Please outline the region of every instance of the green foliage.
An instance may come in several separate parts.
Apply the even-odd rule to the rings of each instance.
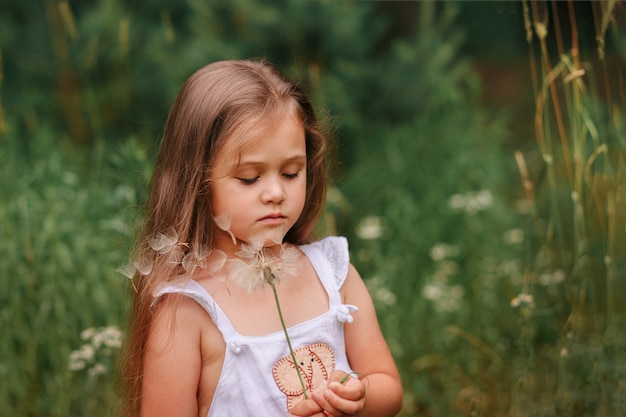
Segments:
[[[500,197],[512,179],[507,176],[507,156],[502,153],[502,142],[505,137],[503,121],[492,120],[477,102],[477,82],[467,63],[456,59],[459,39],[453,28],[453,8],[436,19],[424,19],[415,38],[398,44],[390,58],[395,64],[381,89],[394,95],[394,100],[385,113],[382,101],[362,133],[365,139],[356,144],[357,160],[341,188],[347,201],[352,203],[340,222],[350,236],[354,259],[377,301],[381,322],[403,375],[406,389],[405,414],[456,415],[487,412],[486,399],[499,388],[492,381],[507,375],[503,366],[504,358],[514,353],[515,333],[510,324],[516,320],[510,302],[515,282],[520,280],[519,245],[502,241],[508,231],[514,228],[516,216],[514,209]],[[380,223],[380,237],[373,238],[364,232],[365,224],[373,219]]]
[[[0,109],[0,300],[0,380],[0,411],[15,416],[76,416],[113,414],[117,397],[110,346],[95,341],[92,329],[122,326],[130,284],[114,270],[125,263],[149,180],[155,147],[171,101],[187,75],[210,61],[228,58],[266,58],[309,85],[314,101],[333,125],[341,161],[321,229],[348,235],[354,262],[373,294],[382,327],[402,373],[405,390],[404,416],[612,416],[626,413],[625,337],[620,333],[626,313],[619,298],[624,288],[626,242],[623,211],[625,170],[624,115],[617,81],[604,86],[613,96],[600,99],[580,69],[573,56],[563,51],[552,74],[539,73],[542,111],[517,118],[528,124],[541,120],[539,151],[532,145],[513,155],[506,146],[528,142],[526,137],[509,138],[509,114],[485,108],[481,101],[482,86],[462,50],[474,51],[517,19],[523,34],[522,17],[509,14],[497,26],[485,23],[513,10],[510,1],[488,8],[450,2],[258,1],[147,0],[82,2],[6,0],[0,3],[1,94]],[[555,87],[566,133],[562,136],[550,88]],[[459,21],[473,15],[469,35],[460,30]],[[622,37],[613,40],[623,59]],[[503,36],[492,50],[506,49]]]
[[[40,129],[29,144],[30,154],[25,158],[19,138],[11,136],[0,139],[0,152],[4,161],[1,168],[0,209],[0,251],[3,255],[0,265],[1,303],[0,325],[3,335],[0,345],[0,376],[5,382],[0,390],[0,409],[9,414],[19,416],[54,415],[93,415],[110,411],[115,399],[112,362],[99,382],[89,377],[89,383],[68,368],[70,353],[81,345],[80,335],[83,330],[96,326],[119,325],[126,307],[127,281],[114,270],[125,262],[128,245],[136,214],[126,209],[137,204],[137,194],[129,177],[119,182],[109,174],[113,165],[95,171],[96,176],[85,175],[85,164],[91,162],[73,146],[60,146],[46,129]],[[134,163],[146,166],[145,159]]]

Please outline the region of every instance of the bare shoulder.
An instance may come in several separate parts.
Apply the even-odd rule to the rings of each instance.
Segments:
[[[367,288],[362,278],[356,268],[350,263],[346,278],[342,287],[341,292],[344,303],[357,305],[359,308],[374,309],[371,297]]]
[[[212,322],[205,311],[198,303],[186,296],[177,294],[169,294],[161,298],[155,308],[146,343],[144,366],[142,402],[142,416],[197,416],[199,404],[197,395],[203,369],[203,364],[212,350],[204,341],[207,340],[205,332],[212,332]],[[218,358],[220,353],[214,353]]]

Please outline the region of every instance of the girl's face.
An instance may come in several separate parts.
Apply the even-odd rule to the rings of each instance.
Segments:
[[[213,217],[230,220],[230,232],[240,241],[249,242],[252,237],[265,236],[265,246],[272,246],[282,242],[283,236],[296,223],[305,205],[307,176],[306,167],[307,162],[304,127],[297,117],[283,117],[265,123],[245,141],[245,147],[241,150],[235,149],[240,141],[229,139],[218,153],[211,178]],[[228,233],[219,230],[215,248],[231,253],[236,249]],[[239,158],[232,157],[237,154]]]

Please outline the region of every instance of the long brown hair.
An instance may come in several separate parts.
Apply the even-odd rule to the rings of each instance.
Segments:
[[[210,185],[208,181],[215,156],[227,139],[254,128],[255,123],[295,110],[304,126],[307,157],[307,198],[301,216],[285,236],[285,241],[294,244],[306,243],[323,208],[326,196],[325,137],[320,130],[312,104],[299,86],[288,80],[272,66],[262,61],[220,61],[208,65],[195,72],[184,84],[172,106],[166,123],[145,212],[146,216],[144,227],[137,240],[133,259],[140,263],[149,260],[150,268],[138,268],[133,277],[134,294],[122,374],[125,389],[124,416],[137,416],[140,410],[143,356],[151,319],[152,293],[159,284],[177,278],[184,270],[172,267],[165,257],[159,257],[149,242],[159,234],[175,236],[185,255],[199,248],[211,250],[216,232],[216,227],[212,214]]]

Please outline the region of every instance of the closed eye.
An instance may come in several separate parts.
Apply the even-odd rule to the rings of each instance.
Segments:
[[[258,175],[257,177],[251,178],[237,178],[242,184],[247,185],[251,185],[258,181],[260,177]]]
[[[298,177],[299,174],[299,170],[298,172],[292,173],[284,173],[282,174],[285,178],[290,179],[294,179]]]

